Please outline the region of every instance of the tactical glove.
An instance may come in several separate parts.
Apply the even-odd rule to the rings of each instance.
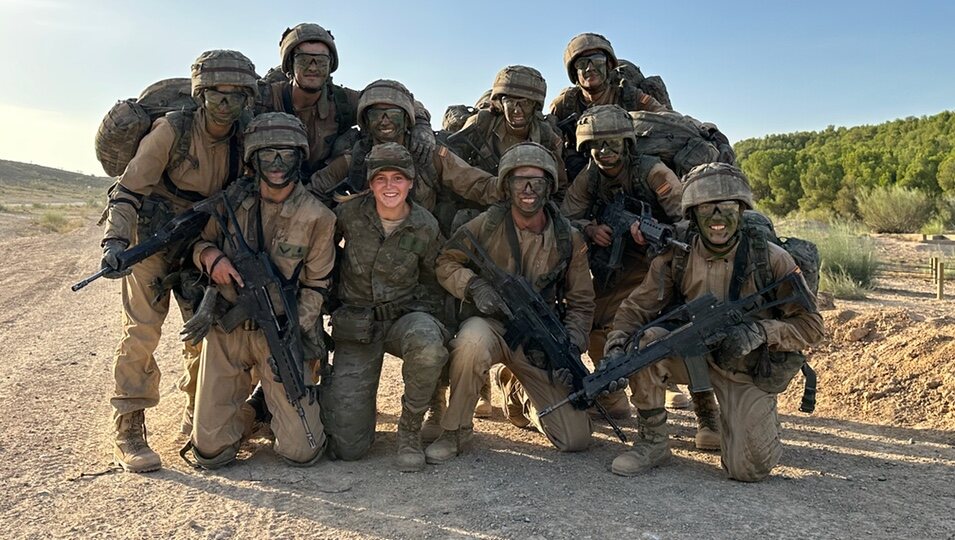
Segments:
[[[500,314],[509,317],[513,316],[500,294],[486,281],[479,277],[474,277],[469,282],[467,288],[469,294],[474,304],[481,313],[488,315]]]
[[[432,154],[436,146],[436,140],[430,124],[416,124],[412,130],[410,149],[416,161],[422,163],[432,161]]]
[[[725,332],[725,336],[719,346],[718,350],[720,358],[725,362],[734,359],[740,358],[748,354],[766,342],[766,337],[765,332],[760,324],[756,322],[743,322],[729,327]]]
[[[218,296],[218,289],[213,286],[206,287],[201,301],[193,316],[185,323],[180,333],[181,341],[190,343],[195,346],[206,336],[216,322],[217,318],[215,306]]]
[[[546,354],[542,350],[531,348],[525,345],[524,352],[525,357],[531,365],[539,369],[546,370],[550,367]]]
[[[552,377],[555,382],[558,382],[564,386],[569,388],[572,387],[573,381],[573,375],[568,368],[561,368],[552,371]]]
[[[101,268],[109,270],[103,276],[109,279],[118,279],[131,273],[132,267],[119,270],[120,265],[118,257],[128,246],[128,242],[124,240],[114,238],[106,240],[103,245],[103,255],[101,263]]]
[[[611,343],[607,342],[607,347],[609,351],[607,355],[600,362],[596,367],[595,372],[600,372],[605,370],[613,360],[621,356],[625,353],[623,346],[615,346],[610,348]],[[628,386],[629,382],[628,377],[622,377],[610,382],[607,388],[600,393],[601,396],[606,396],[618,390],[623,390]]]

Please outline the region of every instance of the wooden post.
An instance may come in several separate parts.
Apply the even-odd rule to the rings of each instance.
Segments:
[[[938,271],[937,292],[936,298],[939,300],[943,299],[944,295],[944,263],[941,261],[939,261],[937,267]]]
[[[937,269],[938,257],[932,256],[930,260],[931,273],[932,283],[937,283]]]

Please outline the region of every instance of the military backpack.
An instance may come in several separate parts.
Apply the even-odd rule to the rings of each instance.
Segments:
[[[637,111],[629,113],[633,120],[636,137],[636,153],[657,156],[680,177],[697,165],[715,162],[734,164],[735,156],[727,138],[712,124],[703,123],[691,117],[675,112],[658,112]]]
[[[155,120],[170,113],[178,113],[176,118],[169,118],[176,131],[177,142],[173,146],[170,162],[170,167],[177,165],[186,157],[190,144],[192,115],[199,106],[192,96],[190,78],[171,78],[158,81],[145,89],[138,98],[131,98],[119,101],[109,110],[101,122],[95,138],[95,152],[106,173],[112,176],[120,176],[137,151],[140,141],[150,130]]]

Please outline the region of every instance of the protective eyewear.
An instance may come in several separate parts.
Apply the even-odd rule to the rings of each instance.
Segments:
[[[530,100],[526,98],[522,98],[507,96],[503,96],[501,99],[501,103],[506,106],[511,107],[519,107],[522,109],[526,108],[530,101]]]
[[[548,186],[549,180],[547,177],[539,176],[511,176],[509,180],[514,188],[521,192],[525,191],[528,185],[530,186],[532,191],[537,192],[541,192]]]
[[[261,163],[266,165],[275,163],[280,159],[283,164],[289,164],[294,162],[297,157],[299,150],[294,148],[261,148],[257,154]]]
[[[594,143],[594,145],[600,153],[611,152],[617,154],[623,153],[625,142],[623,139],[608,139],[600,141]]]
[[[591,64],[595,69],[607,65],[607,57],[601,53],[597,53],[585,56],[580,56],[575,60],[573,65],[576,70],[585,71]]]
[[[205,89],[203,96],[204,100],[207,107],[226,105],[227,107],[231,108],[244,106],[248,98],[247,94],[241,91],[223,92],[211,89]]]
[[[378,123],[383,117],[387,116],[389,120],[393,122],[399,119],[403,115],[405,114],[403,109],[395,108],[373,109],[368,110],[366,114],[370,123]]]
[[[723,215],[739,210],[739,202],[734,200],[729,200],[725,201],[713,202],[707,203],[703,203],[697,206],[697,211],[700,215],[707,216],[715,215],[716,211],[719,210],[720,214]]]
[[[308,68],[314,64],[318,69],[327,69],[330,65],[330,56],[323,53],[316,54],[306,53],[295,53],[293,57],[294,65],[302,69]]]

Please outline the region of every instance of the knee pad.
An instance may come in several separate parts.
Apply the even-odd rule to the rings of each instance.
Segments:
[[[280,458],[287,464],[291,466],[300,468],[309,467],[317,463],[324,455],[328,445],[326,438],[326,443],[319,447],[314,455],[310,458],[304,461],[297,461],[283,455],[279,454]]]
[[[224,449],[216,455],[209,457],[204,456],[193,444],[192,451],[196,464],[207,470],[214,470],[225,466],[235,461],[239,447],[239,442]]]

